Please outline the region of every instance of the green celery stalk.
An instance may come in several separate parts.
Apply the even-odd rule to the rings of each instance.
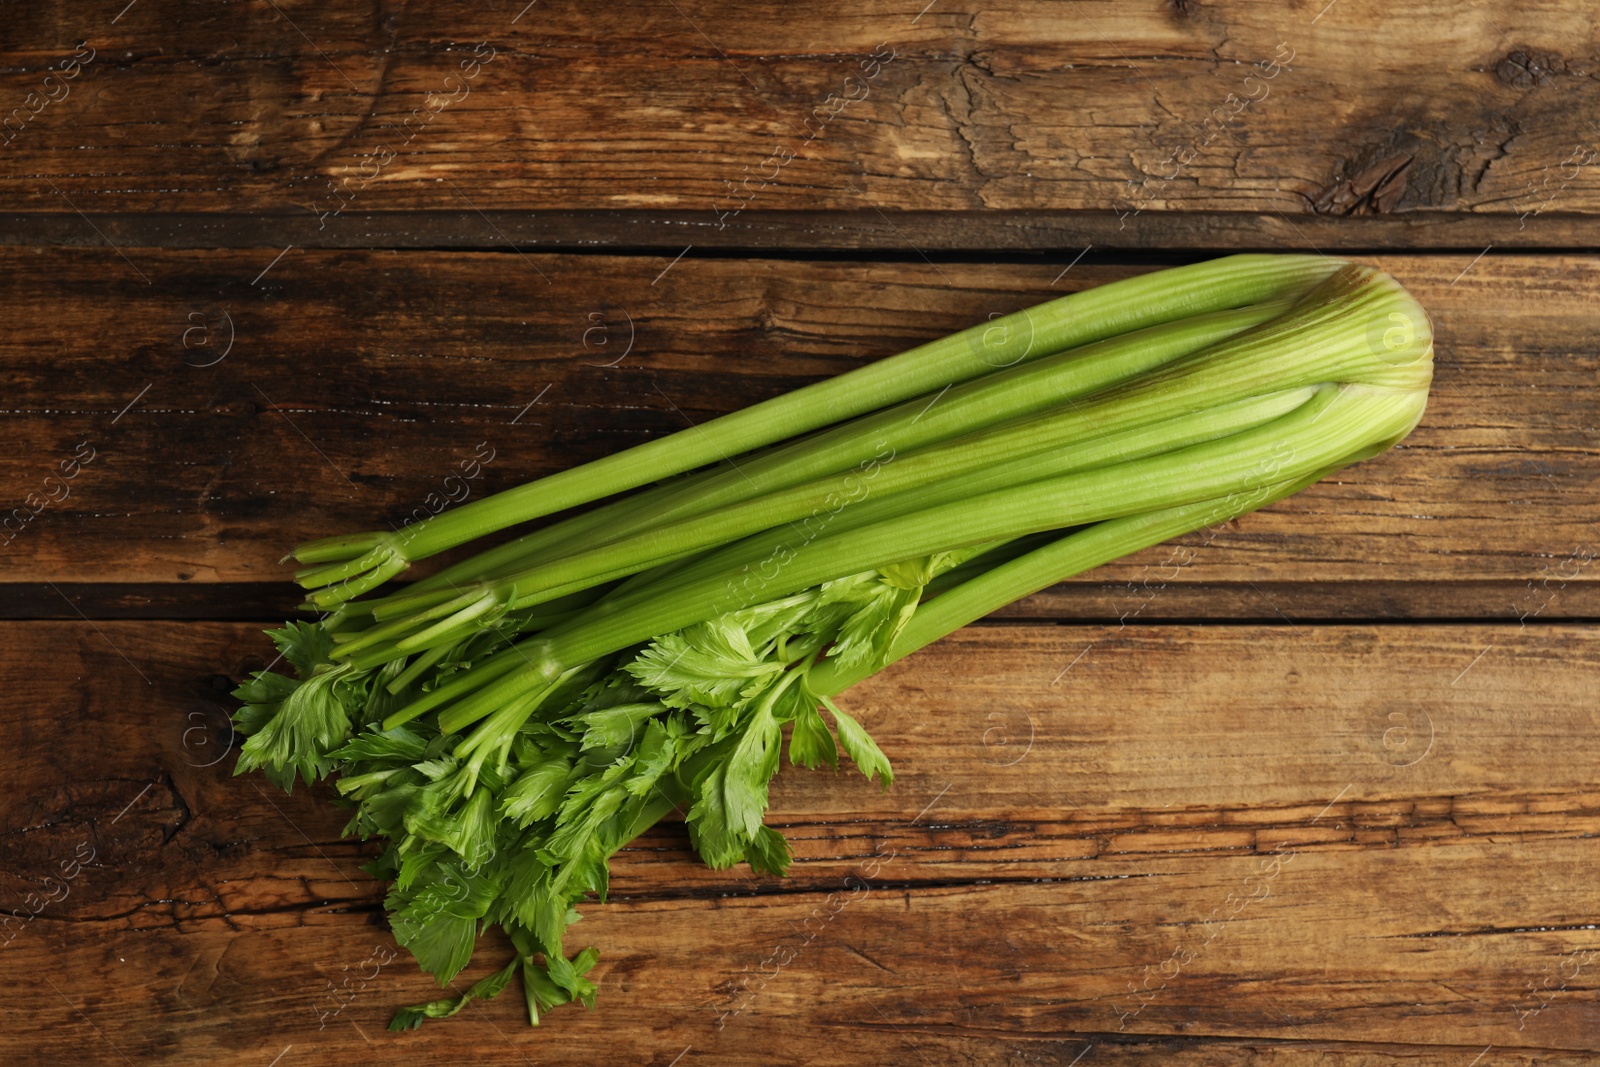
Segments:
[[[1339,469],[1340,464],[1296,480],[1263,486],[1256,492],[1240,493],[1104,521],[1083,528],[1012,559],[1001,561],[921,604],[891,646],[884,663],[862,663],[846,668],[835,660],[823,660],[808,671],[807,685],[818,696],[837,696],[876,671],[1005,606],[1059,582],[1132,553],[1182,535],[1230,521],[1297,492]]]
[[[1157,455],[987,493],[870,524],[852,524],[810,541],[780,560],[781,578],[758,584],[760,600],[886,563],[946,549],[1168,507],[1237,489],[1233,482],[1276,460],[1271,453],[1288,447],[1301,473],[1341,462],[1342,455],[1374,440],[1386,445],[1404,435],[1419,419],[1431,376],[1431,339],[1425,314],[1394,280],[1367,267],[1345,267],[1327,279],[1290,312],[1206,350],[1184,364],[1118,388],[1118,418],[1144,424],[1225,405],[1240,398],[1318,383],[1343,383],[1291,414],[1255,430]],[[646,584],[624,597],[600,601],[580,616],[514,647],[527,661],[445,711],[441,721],[456,729],[485,716],[501,701],[576,663],[732,609],[721,593],[751,562],[750,545],[737,543],[695,561],[661,585]],[[442,704],[430,693],[429,707]]]
[[[1382,450],[1406,434],[1421,415],[1425,392],[1343,384],[1322,389],[1318,397],[1271,423],[1228,437],[1149,458],[1024,485],[817,540],[796,550],[762,592],[772,598],[884,564],[958,547],[1170,507],[1234,493],[1259,493],[1264,485],[1295,480]],[[577,620],[517,645],[528,660],[520,669],[440,713],[441,729],[456,732],[533,688],[546,684],[568,668],[713,616],[724,584],[718,575],[633,607],[620,619],[600,605]]]
[[[1159,426],[1162,421],[1211,411],[1221,418],[1238,399],[1336,381],[1356,381],[1425,393],[1431,377],[1431,334],[1426,315],[1394,280],[1367,268],[1351,268],[1330,279],[1289,314],[1213,346],[1156,375],[1123,385],[1052,416],[1054,421],[1108,446],[1122,439],[1134,444],[1144,438],[1128,427]],[[679,585],[732,565],[754,566],[786,551],[791,532],[780,528],[710,554],[673,574],[671,581]],[[825,528],[832,534],[909,511],[902,498],[874,496],[835,515]],[[963,499],[982,491],[989,482],[981,473],[928,486],[915,498],[930,504]],[[641,592],[609,597],[605,609],[613,614],[629,611]],[[996,468],[997,481],[1010,479],[1005,469]]]
[[[293,556],[302,563],[327,565],[318,576],[328,587],[313,602],[324,608],[365,593],[418,560],[495,531],[571,508],[887,406],[1033,358],[1181,318],[1300,295],[1329,276],[1342,263],[1318,256],[1239,255],[1114,282],[1020,311],[725,416],[711,422],[459,507],[407,528],[403,536],[381,532],[324,539],[299,546]]]
[[[795,535],[789,523],[813,521],[827,513],[832,499],[847,500],[852,486],[883,503],[852,513],[850,522],[831,527],[835,534],[873,517],[886,517],[1071,472],[1153,455],[1228,435],[1277,418],[1310,399],[1316,390],[1303,386],[1096,437],[1084,431],[1080,411],[1031,419],[1000,430],[945,442],[878,467],[869,475],[821,480],[659,528],[641,536],[569,556],[468,590],[448,603],[372,631],[334,651],[335,660],[380,647],[391,657],[434,647],[501,601],[519,609],[653,567],[769,529],[780,540]],[[741,547],[743,556],[773,540],[771,535]],[[383,654],[375,651],[367,658],[384,663]],[[410,635],[398,637],[410,621]]]
[[[1199,315],[1053,354],[844,423],[758,455],[729,461],[716,470],[684,481],[676,493],[651,492],[646,504],[618,513],[618,504],[607,505],[603,522],[584,515],[533,534],[459,564],[446,573],[453,586],[469,579],[508,581],[536,566],[574,554],[566,545],[589,551],[631,537],[649,536],[667,524],[680,522],[869,462],[887,441],[900,453],[1027,416],[1184,359],[1216,343],[1271,320],[1290,306],[1282,301]],[[432,590],[435,580],[423,580],[405,593],[373,607],[379,618],[437,604],[448,598]],[[573,527],[573,535],[561,534],[563,527]]]

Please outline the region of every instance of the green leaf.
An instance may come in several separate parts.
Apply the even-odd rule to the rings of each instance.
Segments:
[[[547,883],[549,887],[548,892],[535,901],[528,910],[534,920],[531,927],[541,946],[549,952],[559,952],[567,928],[574,920],[569,897],[564,888],[557,888],[552,877]]]
[[[424,739],[404,726],[400,726],[388,731],[370,730],[362,733],[331,753],[332,759],[347,763],[358,761],[387,761],[411,764],[423,759],[426,747]]]
[[[655,719],[649,723],[642,738],[633,753],[634,761],[632,775],[625,780],[624,787],[632,796],[642,797],[655,790],[662,779],[677,768],[685,757],[705,743],[704,735],[693,734],[677,714],[665,719]]]
[[[477,982],[459,997],[444,999],[401,1009],[389,1023],[388,1030],[399,1031],[418,1028],[424,1020],[450,1017],[457,1013],[471,1001],[492,999],[504,989],[512,977],[523,964],[522,957],[517,957],[503,969]]]
[[[284,628],[266,631],[282,655],[296,670],[301,679],[310,678],[318,666],[329,662],[328,655],[333,646],[332,636],[319,624],[299,620],[286,623]]]
[[[782,735],[768,699],[757,706],[734,748],[724,757],[712,761],[711,768],[695,785],[696,801],[687,814],[693,844],[704,860],[713,868],[724,869],[744,857],[746,846],[760,830],[768,796],[768,783],[777,770],[780,758]]]
[[[498,822],[495,812],[495,790],[486,785],[475,789],[459,805],[454,802],[463,779],[458,777],[435,783],[416,793],[411,807],[404,816],[404,829],[418,838],[442,845],[456,853],[471,870],[488,861]]]
[[[529,958],[524,961],[523,984],[530,1025],[537,1026],[542,1013],[570,1002],[571,994],[553,981],[544,965]]]
[[[764,704],[757,709],[738,744],[729,756],[723,786],[725,802],[729,817],[734,825],[742,828],[747,839],[753,837],[759,830],[767,803],[767,785],[778,769],[781,741],[781,728],[772,715],[770,706]]]
[[[396,1032],[419,1028],[427,1018],[439,1018],[454,1014],[451,1009],[454,999],[446,999],[403,1008],[396,1012],[386,1029]]]
[[[579,976],[586,976],[599,961],[599,950],[591,946],[584,949],[570,960],[573,972]],[[593,995],[591,992],[584,1002],[586,1007],[594,1008]]]
[[[581,725],[584,731],[581,744],[582,750],[619,748],[626,752],[631,749],[645,723],[667,710],[662,703],[651,702],[623,704],[579,713],[563,720]]]
[[[253,704],[277,704],[287,697],[299,683],[287,676],[268,671],[257,671],[252,674],[251,679],[235,688],[231,693],[234,698]]]
[[[333,762],[330,752],[348,737],[351,725],[350,715],[338,686],[348,667],[335,667],[301,682],[277,707],[276,712],[249,737],[241,748],[236,773],[262,768],[285,775],[290,785],[296,772],[308,784],[326,775]]]
[[[919,602],[921,588],[907,589],[879,583],[873,587],[871,595],[862,597],[857,608],[841,626],[829,657],[838,659],[846,667],[869,662],[876,668],[886,662],[893,642],[911,618]]]
[[[700,735],[712,742],[721,742],[735,732],[744,717],[744,706],[710,707],[696,704],[687,709],[700,725]]]
[[[280,768],[268,766],[262,766],[261,771],[270,783],[286,793],[291,793],[299,771],[297,767]]]
[[[435,865],[447,856],[448,851],[443,845],[427,844],[418,847],[416,838],[407,836],[402,839],[393,889],[387,902],[390,911],[394,912],[405,906],[406,895],[432,883],[439,876]]]
[[[835,718],[840,744],[860,770],[870,780],[877,775],[883,789],[888,790],[893,778],[892,769],[888,759],[858,722],[843,711],[829,698],[823,697],[823,702]]]
[[[820,714],[818,701],[811,697],[802,704],[793,721],[789,743],[789,757],[791,764],[803,765],[812,769],[825,764],[836,769],[838,762],[838,750],[831,732]]]
[[[627,790],[621,785],[608,785],[603,789],[588,795],[584,803],[576,804],[570,799],[558,817],[556,829],[547,840],[543,851],[548,859],[567,864],[577,862],[586,853],[586,846],[594,837],[603,823],[618,811],[629,798]]]
[[[336,784],[337,789],[341,796],[354,796],[358,800],[377,795],[395,775],[403,773],[403,768],[379,769],[358,775],[341,775]]]
[[[455,856],[437,847],[423,850],[425,865],[404,887],[399,884],[387,895],[385,903],[397,918],[416,924],[424,924],[442,916],[476,920],[484,917],[500,891],[500,884],[486,874],[468,869]],[[411,859],[408,855],[402,862],[402,867]]]
[[[778,639],[802,631],[805,626],[805,620],[818,598],[818,591],[813,588],[775,600],[754,605],[729,614],[728,618],[744,629],[750,646],[764,658]]]
[[[358,816],[366,833],[380,833],[393,837],[404,833],[404,816],[422,791],[411,770],[406,770],[389,779],[384,790],[362,797]]]
[[[598,951],[591,946],[570,960],[559,954],[546,956],[546,970],[551,981],[567,993],[571,999],[579,1000],[589,1008],[593,1007],[596,988],[594,984],[586,979],[585,975],[598,961]]]
[[[251,679],[235,688],[232,693],[235,698],[245,702],[231,717],[234,730],[247,737],[256,734],[276,716],[283,701],[291,695],[300,683],[286,676],[268,671],[257,671],[252,674]]]
[[[536,764],[523,771],[501,795],[500,811],[502,816],[511,820],[520,828],[525,828],[554,814],[559,808],[571,780],[572,764],[564,758],[557,757]]]
[[[731,616],[722,616],[660,637],[623,668],[639,682],[660,693],[667,706],[683,708],[695,703],[715,707],[729,707],[748,698],[744,691],[750,681],[783,671],[783,664],[766,661],[751,645],[746,631]]]
[[[391,922],[391,928],[397,941],[411,952],[423,970],[433,975],[441,986],[449,982],[471,959],[477,933],[477,920],[441,914],[427,921],[419,921],[396,916]]]
[[[475,869],[487,861],[493,853],[493,844],[497,823],[494,800],[491,789],[479,788],[473,793],[458,818],[456,830],[442,841],[464,859],[469,869]]]
[[[764,824],[746,846],[745,859],[754,870],[768,873],[780,877],[785,876],[792,856],[786,840],[781,833]]]
[[[457,773],[459,769],[459,764],[453,755],[421,760],[414,765],[414,769],[432,781],[440,781]]]
[[[501,890],[498,883],[484,874],[468,871],[446,851],[435,846],[404,857],[396,883],[384,901],[391,914],[391,928],[397,940],[411,951],[421,967],[444,985],[470,961],[481,919],[485,916]],[[407,865],[414,866],[408,878]]]
[[[568,902],[564,897],[558,897],[550,881],[551,867],[538,853],[537,839],[531,835],[514,847],[504,851],[497,857],[498,876],[504,887],[501,897],[495,903],[503,924],[508,916],[531,932],[550,925],[564,915]],[[563,933],[565,923],[557,923]]]
[[[696,800],[685,817],[691,833],[691,842],[706,864],[714,869],[726,869],[743,858],[747,840],[740,825],[730,818],[726,797],[725,781],[727,769],[726,763],[718,761],[699,783],[696,790]]]
[[[991,549],[994,545],[981,543],[881,566],[878,571],[882,582],[900,589],[920,591],[938,576]]]
[[[941,553],[930,556],[922,557],[889,564],[878,568],[882,582],[894,588],[919,592],[937,574],[941,556],[946,554]]]

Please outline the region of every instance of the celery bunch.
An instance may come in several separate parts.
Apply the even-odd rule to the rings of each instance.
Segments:
[[[707,863],[784,873],[789,849],[762,820],[786,737],[790,763],[836,766],[840,752],[887,788],[893,772],[883,752],[833,698],[865,676],[1012,600],[1137,549],[1247,513],[1400,441],[1421,418],[1432,374],[1427,315],[1393,279],[1373,269],[1318,257],[1243,255],[1133,278],[1051,301],[706,424],[464,506],[400,531],[328,538],[296,549],[309,608],[328,611],[320,623],[295,622],[272,634],[298,677],[260,671],[239,689],[240,772],[258,768],[283,787],[330,777],[354,814],[346,832],[386,842],[370,872],[392,883],[386,902],[395,935],[444,986],[466,965],[487,926],[501,926],[515,950],[508,966],[461,994],[401,1011],[392,1027],[414,1026],[501,991],[519,971],[530,1018],[573,999],[592,1005],[594,948],[569,955],[564,936],[584,898],[605,896],[609,856],[669,811],[684,809],[693,844]],[[416,561],[491,533],[564,512],[571,514],[396,590],[366,596]]]

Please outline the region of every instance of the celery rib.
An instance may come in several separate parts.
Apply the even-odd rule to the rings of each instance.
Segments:
[[[964,382],[1012,364],[1181,318],[1303,295],[1343,264],[1318,256],[1271,256],[1246,254],[1118,281],[1026,309],[722,417],[692,431],[676,434],[468,504],[408,527],[404,540],[387,535],[379,542],[394,554],[362,577],[327,587],[312,600],[325,608],[370,590],[404,568],[406,561],[422,559],[486,534],[577,506],[918,396],[947,384]],[[307,547],[302,562],[339,560],[327,539]]]

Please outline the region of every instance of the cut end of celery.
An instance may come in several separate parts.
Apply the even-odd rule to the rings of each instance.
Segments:
[[[297,546],[283,561],[291,559],[304,564],[318,564],[345,561],[360,557],[388,540],[388,535],[380,532],[369,532],[359,534],[335,536],[311,541]]]

